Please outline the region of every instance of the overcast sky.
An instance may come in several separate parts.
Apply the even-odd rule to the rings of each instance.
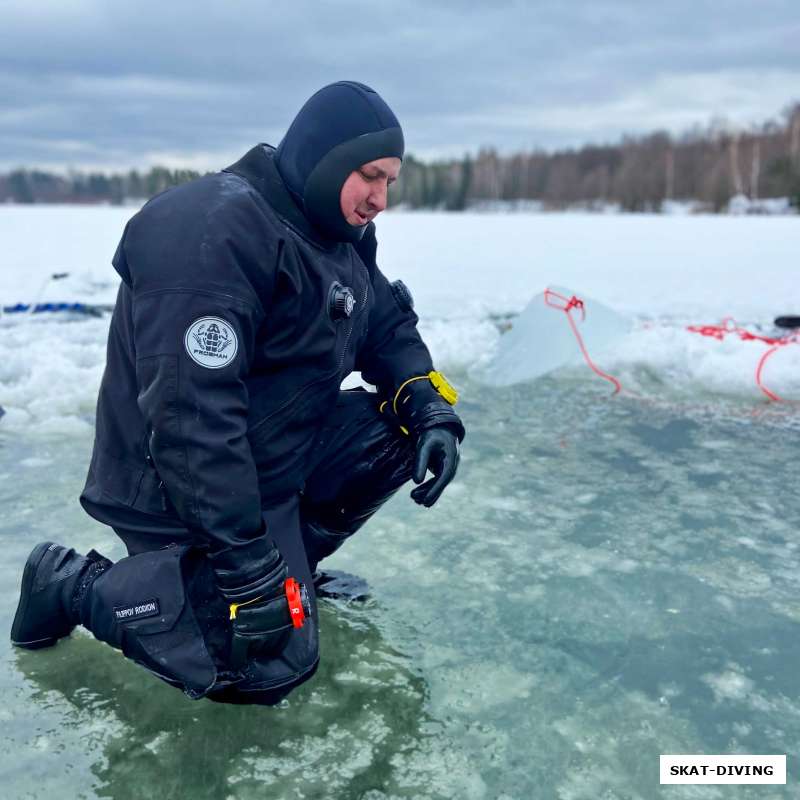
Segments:
[[[304,100],[320,86],[338,79],[357,79],[379,90],[403,123],[408,150],[424,158],[470,152],[491,144],[503,152],[612,141],[623,134],[665,129],[678,132],[722,116],[740,126],[775,118],[792,101],[800,101],[800,0],[617,2],[602,0],[547,2],[430,2],[423,0],[351,2],[161,0],[124,3],[107,0],[0,0],[0,166],[130,168],[160,164],[220,169],[257,141],[277,142]]]

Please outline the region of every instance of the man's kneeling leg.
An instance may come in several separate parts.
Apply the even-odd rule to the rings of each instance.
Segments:
[[[96,579],[82,602],[81,622],[96,638],[122,650],[125,655],[169,683],[180,688],[189,696],[195,698],[205,696],[219,681],[227,679],[219,668],[224,658],[225,637],[219,634],[225,615],[225,607],[221,597],[215,597],[213,577],[202,552],[185,545],[175,545],[122,559]],[[206,636],[201,629],[201,620],[206,623]],[[203,572],[207,572],[207,581],[203,581]],[[207,583],[210,591],[203,590]]]
[[[316,665],[316,656],[310,670],[307,664],[298,662],[308,653],[303,641],[308,638],[313,623],[316,642],[316,620],[308,620],[303,628],[292,632],[287,645],[278,656],[267,659],[253,658],[236,671],[229,669],[230,632],[229,609],[217,591],[211,567],[203,552],[185,545],[164,548],[120,560],[97,579],[83,602],[81,622],[99,639],[121,649],[125,655],[192,698],[206,697],[223,702],[273,704],[280,701],[291,689],[311,676]]]

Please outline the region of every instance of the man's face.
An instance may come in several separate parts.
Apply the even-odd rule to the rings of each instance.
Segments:
[[[340,195],[340,204],[342,213],[348,223],[354,226],[364,226],[387,207],[387,187],[397,179],[402,161],[396,157],[387,157],[368,162],[352,172],[344,182]]]

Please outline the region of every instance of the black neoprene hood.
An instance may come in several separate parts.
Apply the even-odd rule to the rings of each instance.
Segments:
[[[353,226],[348,223],[341,212],[340,199],[341,189],[349,174],[365,163],[379,158],[394,157],[402,159],[404,152],[403,133],[397,118],[382,98],[372,89],[360,83],[349,81],[341,81],[322,88],[309,99],[296,116],[276,151],[276,165],[287,187],[311,223],[327,237],[339,241],[355,242],[361,238],[367,226]]]

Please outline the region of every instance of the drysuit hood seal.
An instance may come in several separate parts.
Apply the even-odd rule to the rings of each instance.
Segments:
[[[341,212],[340,197],[342,187],[351,172],[369,161],[387,157],[403,157],[404,147],[403,133],[397,118],[385,102],[375,91],[360,83],[344,81],[326,86],[311,97],[296,116],[276,151],[275,164],[288,189],[310,222],[326,237],[336,241],[355,242],[360,240],[367,226],[353,226],[348,223]]]

